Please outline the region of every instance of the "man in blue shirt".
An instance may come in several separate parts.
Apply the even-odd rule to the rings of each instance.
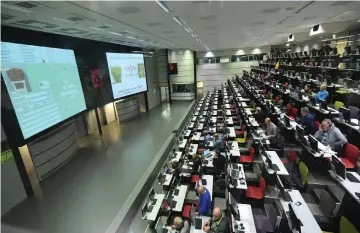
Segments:
[[[200,216],[210,216],[211,212],[212,205],[211,202],[211,197],[209,191],[202,185],[201,184],[198,188],[199,199],[198,208],[198,212]]]
[[[311,134],[311,135],[315,134],[316,130],[315,120],[314,116],[310,113],[309,114],[309,109],[308,107],[304,107],[302,108],[301,109],[301,115],[303,116],[302,125],[304,128],[306,134]]]
[[[328,99],[329,94],[327,90],[326,89],[326,84],[322,83],[324,84],[321,84],[320,89],[320,91],[316,94],[315,99],[317,103],[324,102],[322,101],[326,101],[327,97]]]

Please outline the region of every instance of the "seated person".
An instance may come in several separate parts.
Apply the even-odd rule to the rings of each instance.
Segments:
[[[303,116],[303,120],[302,120],[301,124],[304,128],[305,132],[305,134],[309,134],[314,135],[316,131],[315,119],[313,115],[310,112],[309,114],[309,109],[308,107],[304,107],[302,108],[301,109],[301,115]]]
[[[325,89],[327,88],[326,83],[325,85],[324,83],[320,85],[320,91],[315,95],[315,99],[316,103],[320,103],[321,102],[326,101],[327,97],[328,99],[329,94],[327,90]]]
[[[283,151],[285,144],[285,140],[279,128],[277,128],[277,132],[275,136],[270,138],[269,141],[270,141],[269,150],[271,150],[271,149]],[[279,154],[280,158],[281,157],[283,156]]]
[[[309,87],[309,85],[305,85],[304,87],[305,88],[301,90],[302,94],[305,96],[310,96],[311,95],[311,91]]]
[[[341,151],[342,147],[347,143],[347,139],[346,138],[338,128],[332,123],[330,119],[324,119],[321,124],[318,131],[315,133],[314,137],[325,146],[330,146],[330,148],[336,151]]]
[[[273,122],[272,123],[270,118],[266,118],[264,122],[265,122],[266,127],[265,132],[266,138],[270,138],[276,135],[277,133],[277,127]]]
[[[192,155],[192,159],[189,161],[193,163],[193,167],[194,171],[198,171],[198,170],[202,163],[200,156],[201,155],[199,155],[195,153],[195,154]]]
[[[255,110],[255,115],[254,117],[257,122],[264,122],[265,118],[266,118],[265,115],[265,114],[260,107],[256,107]]]
[[[180,233],[190,233],[190,226],[189,222],[185,220],[185,221],[180,217],[175,217],[173,223],[172,227],[171,225],[172,230],[175,230],[179,232]]]
[[[219,174],[222,171],[224,171],[226,162],[226,158],[220,153],[216,151],[215,153],[216,153],[213,158],[213,162],[215,169],[215,173]]]
[[[211,197],[210,193],[203,185],[199,185],[198,190],[199,199],[198,204],[198,214],[201,216],[209,216],[211,212],[211,208],[212,204],[211,201]]]
[[[225,146],[226,146],[225,142],[225,138],[224,136],[219,134],[217,137],[216,142],[215,140],[214,148],[217,150],[221,151],[225,151]]]
[[[229,232],[227,218],[225,214],[220,208],[216,207],[215,207],[213,211],[213,214],[209,221],[205,222],[204,226],[203,227],[203,231],[209,233],[227,233]]]

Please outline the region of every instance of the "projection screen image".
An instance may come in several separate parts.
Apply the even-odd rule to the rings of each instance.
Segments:
[[[24,139],[26,139],[72,116],[86,109],[86,106],[75,57],[73,50],[44,47],[3,42],[1,42],[1,47],[2,51],[1,58],[1,72],[16,114]]]
[[[110,53],[106,53],[107,60],[113,93],[114,100],[123,97],[141,92],[147,91],[147,87],[145,69],[143,54],[132,54]]]

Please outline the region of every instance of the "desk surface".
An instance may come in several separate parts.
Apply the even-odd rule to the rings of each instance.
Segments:
[[[186,139],[181,140],[183,141],[179,141],[179,148],[183,148],[182,149],[186,147],[186,144],[188,140]]]
[[[303,225],[301,228],[301,232],[304,233],[322,233],[322,231],[315,219],[312,213],[298,190],[292,190],[288,192],[291,198],[294,205],[293,206],[294,211],[296,215],[301,221]],[[289,202],[285,202],[282,198],[281,203],[285,211],[289,211],[289,205],[288,207]],[[287,212],[285,213],[288,219],[290,219]]]
[[[228,133],[229,137],[234,138],[236,137],[235,128],[233,127],[228,127],[229,131],[229,135]]]
[[[204,175],[203,174],[202,179],[206,180],[206,182],[207,184],[203,186],[210,192],[211,199],[212,201],[213,193],[213,176],[211,175]],[[202,185],[202,182],[200,178],[199,184]]]
[[[178,188],[179,192],[177,196],[174,196],[173,194],[173,200],[177,202],[175,208],[172,209],[172,211],[178,212],[182,212],[183,207],[187,191],[188,187],[187,185],[181,185],[176,188],[177,190]]]
[[[173,174],[164,174],[165,176],[165,182],[161,185],[165,186],[169,186],[171,183],[173,176]]]
[[[269,156],[272,163],[277,165],[279,169],[280,170],[275,173],[278,175],[289,175],[288,171],[287,170],[276,152],[274,151],[265,151]],[[267,169],[269,173],[269,174],[273,174],[276,172],[269,168],[266,162],[266,158],[263,154],[262,156],[263,160],[266,165]]]
[[[347,123],[343,121],[343,122],[338,119],[340,118],[334,118],[332,119],[338,123],[346,125],[346,126],[355,130],[359,130],[360,129],[359,122],[357,119],[350,119],[352,123],[354,123],[358,125],[359,126],[354,126]]]
[[[174,155],[175,153],[175,156],[169,161],[172,162],[170,163],[179,162],[180,158],[181,160],[182,152],[180,151],[175,151]]]
[[[240,152],[238,143],[235,141],[228,141],[228,146],[229,144],[231,156],[238,157],[240,157]]]
[[[151,212],[147,212],[145,216],[145,219],[149,221],[155,221],[159,212],[160,208],[161,209],[163,201],[165,197],[165,194],[155,194],[154,198],[156,199],[156,202]]]
[[[199,141],[200,141],[201,136],[201,132],[195,132],[193,135],[192,140]]]
[[[244,169],[242,164],[237,164],[239,172],[239,178],[242,178],[244,182],[242,184],[240,180],[241,179],[236,179],[237,183],[237,184],[236,188],[230,183],[229,184],[229,188],[242,189],[245,190],[247,189],[247,185],[246,180]],[[230,173],[232,169],[232,164],[229,164],[228,167],[227,172]],[[230,175],[232,174],[228,174]]]
[[[312,153],[314,157],[316,157],[331,158],[333,155],[337,154],[328,147],[324,145],[320,142],[318,140],[318,149],[322,151],[321,153],[317,152],[316,153]],[[307,140],[308,140],[308,136],[304,136]],[[309,146],[308,147],[309,149]]]
[[[205,233],[202,229],[204,224],[206,224],[204,223],[210,219],[210,217],[202,216],[198,216],[195,218],[198,218],[202,220],[201,229],[195,229],[195,225],[193,224],[191,224],[190,233]]]
[[[340,113],[336,110],[330,107],[328,107],[328,110],[320,109],[319,105],[316,106],[310,105],[309,104],[310,108],[312,108],[318,111],[319,112],[323,113],[324,114],[338,114]]]
[[[234,124],[233,121],[232,117],[228,117],[227,119],[226,117],[226,124],[229,125],[233,125]]]
[[[246,233],[256,233],[256,228],[253,214],[252,210],[251,205],[245,204],[237,204],[237,207],[239,211],[240,215],[240,221],[236,221],[232,214],[231,216],[232,220],[232,228],[233,232],[237,232],[235,230],[235,223],[236,223],[238,227],[237,229],[241,231],[240,226],[241,223],[244,228],[246,228],[242,230]]]
[[[196,154],[198,148],[198,144],[190,144],[189,149],[189,155],[191,155],[191,156],[195,154]],[[193,147],[193,149],[190,148]]]
[[[356,192],[360,193],[360,183],[358,183],[352,182],[347,179],[344,180],[342,177],[338,176],[332,171],[330,169],[329,173],[333,176],[331,177],[336,177],[335,179],[357,202],[358,203],[360,204],[360,198],[355,195],[355,191]],[[353,175],[359,180],[360,180],[360,176],[355,172],[348,172],[346,173],[350,173]]]

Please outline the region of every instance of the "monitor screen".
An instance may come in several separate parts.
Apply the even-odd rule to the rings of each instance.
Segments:
[[[346,179],[346,167],[345,165],[338,157],[334,156],[332,158],[332,164],[334,167],[337,175],[338,175],[344,179]]]
[[[111,82],[113,94],[114,99],[116,99],[138,93],[142,92],[147,91],[147,84],[146,79],[144,59],[143,54],[135,54],[113,53],[106,53],[107,60]]]
[[[145,202],[141,209],[142,216],[145,217],[147,209],[147,204],[149,203]]]
[[[1,72],[13,106],[24,140],[59,123],[87,109],[73,49],[72,50],[28,45],[4,42],[1,42],[1,48],[2,52],[1,61]]]
[[[342,107],[340,107],[339,110],[340,113],[342,113],[343,119],[346,121],[350,121],[350,110],[346,108]]]
[[[232,214],[235,215],[239,216],[239,212],[237,207],[237,203],[235,199],[231,193],[229,191],[228,195],[229,193],[228,198],[229,196],[229,202]]]
[[[311,149],[315,150],[313,151],[318,151],[318,143],[317,139],[313,136],[309,134],[308,137],[308,138],[310,145]]]
[[[151,188],[150,192],[149,193],[149,198],[150,200],[154,200],[155,193],[154,188]]]

